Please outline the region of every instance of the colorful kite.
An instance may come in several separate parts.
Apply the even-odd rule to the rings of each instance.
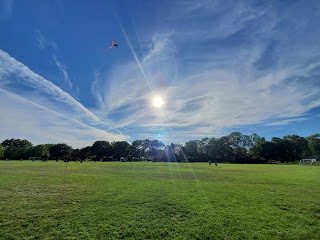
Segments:
[[[108,49],[115,47],[119,47],[117,43],[116,42],[112,40],[112,42],[111,47],[110,45]]]

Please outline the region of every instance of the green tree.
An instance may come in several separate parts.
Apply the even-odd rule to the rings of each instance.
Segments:
[[[3,141],[2,144],[5,149],[6,150],[9,146],[13,146],[19,148],[28,148],[33,146],[31,142],[25,139],[24,140],[18,139],[7,139]]]
[[[292,162],[301,159],[301,154],[300,150],[298,151],[299,148],[295,142],[285,139],[278,138],[274,137],[271,142],[273,143],[275,148],[274,152],[275,154],[274,159],[278,160],[282,162]]]
[[[162,142],[158,140],[154,139],[152,140],[146,139],[142,141],[142,142],[145,154],[145,157],[154,161],[163,161],[165,156],[165,144]]]
[[[121,157],[127,157],[128,153],[129,153],[129,149],[130,145],[128,142],[124,141],[119,141],[117,142],[112,142],[111,146],[112,144],[113,155],[115,159],[120,160]]]
[[[182,144],[173,144],[173,148],[175,156],[177,162],[186,162],[185,154],[184,153],[184,149]]]
[[[53,144],[49,149],[50,157],[57,160],[59,159],[63,159],[70,158],[72,150],[72,147],[66,144],[62,143],[58,144]]]
[[[248,152],[251,145],[252,145],[250,136],[242,134],[243,133],[237,132],[233,132],[227,136],[229,142],[232,149],[233,159],[234,162],[243,162],[244,159],[248,157]]]
[[[91,146],[86,146],[88,147],[85,147],[80,150],[81,152],[81,158],[82,160],[91,159]]]
[[[206,137],[207,138],[203,138],[199,141],[197,141],[197,145],[198,161],[205,161],[205,162],[209,160],[209,143],[210,139]]]
[[[187,142],[186,142],[184,147],[184,151],[187,157],[187,160],[192,162],[194,161],[198,161],[199,159],[199,154],[198,149],[199,151],[198,144],[199,140],[192,140]]]
[[[260,156],[267,160],[276,160],[277,156],[276,150],[276,146],[275,143],[267,141],[263,142],[260,147],[262,148],[261,149]]]
[[[251,145],[251,140],[250,136],[242,134],[243,133],[237,132],[233,132],[226,137],[229,139],[230,145],[233,148],[243,148],[248,149]]]
[[[27,152],[28,157],[36,157],[47,158],[49,155],[49,149],[48,145],[44,144],[39,144],[41,145],[34,146],[29,148]]]
[[[81,150],[79,149],[73,149],[71,153],[71,159],[74,161],[82,160]]]
[[[320,158],[320,134],[318,133],[316,134],[314,134],[307,137],[306,140],[308,141],[308,145],[310,149],[312,156],[312,157],[316,158]]]
[[[110,156],[112,155],[112,148],[111,144],[107,141],[97,141],[92,145],[91,150],[91,154],[94,156],[95,160],[99,160],[106,159]]]
[[[166,156],[165,157],[164,161],[173,162],[177,162],[177,159],[175,151],[175,146],[172,142],[171,144],[166,146],[165,149]]]
[[[24,159],[28,158],[27,151],[28,153],[28,149],[32,147],[32,143],[27,140],[15,139],[7,139],[3,141],[2,144],[5,150],[4,154],[5,158],[14,159]]]
[[[284,136],[283,139],[284,140],[290,141],[293,145],[292,147],[294,148],[293,151],[294,156],[295,154],[295,159],[299,161],[302,157],[306,157],[310,155],[310,149],[308,145],[308,141],[303,137],[301,137],[297,135],[286,135],[288,136]]]
[[[28,152],[29,148],[23,147],[15,147],[14,145],[11,145],[5,150],[4,154],[5,158],[18,160],[19,159],[27,159],[28,157]]]
[[[137,158],[139,159],[145,155],[145,150],[144,145],[142,140],[134,140],[129,148],[129,154],[130,158]]]
[[[0,144],[0,158],[1,160],[4,156],[4,148],[2,144]]]
[[[233,161],[233,150],[230,145],[230,141],[228,137],[224,136],[225,137],[217,138],[211,138],[208,144],[209,150],[210,159],[220,162],[229,162]]]
[[[255,133],[254,133],[250,135],[250,141],[249,156],[253,158],[254,159],[260,159],[262,156],[262,146],[266,141],[264,137],[261,137]]]

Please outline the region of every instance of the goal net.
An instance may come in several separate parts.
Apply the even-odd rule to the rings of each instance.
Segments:
[[[299,164],[308,165],[312,165],[317,164],[317,160],[315,159],[301,159],[299,162]]]

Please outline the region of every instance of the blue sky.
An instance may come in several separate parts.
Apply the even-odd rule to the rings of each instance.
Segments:
[[[256,133],[269,139],[274,136],[279,137],[289,134],[307,136],[320,131],[320,2],[316,0],[302,1],[213,1],[209,0],[197,1],[144,1],[140,0],[114,1],[0,0],[0,136],[2,141],[8,138],[21,138],[30,140],[34,144],[64,142],[76,148],[90,145],[97,140],[117,141],[124,140],[131,142],[136,139],[156,138],[167,143],[183,143],[189,140],[205,137],[218,137],[237,131],[247,134]],[[153,99],[157,96],[162,97],[163,105],[158,108],[153,105]],[[106,50],[114,39],[120,47]]]

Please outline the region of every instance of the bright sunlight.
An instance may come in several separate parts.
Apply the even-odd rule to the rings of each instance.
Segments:
[[[161,108],[162,107],[164,103],[162,98],[159,96],[155,96],[153,99],[152,103],[154,107],[159,108]]]

